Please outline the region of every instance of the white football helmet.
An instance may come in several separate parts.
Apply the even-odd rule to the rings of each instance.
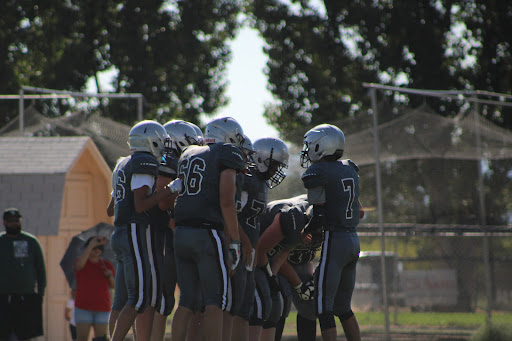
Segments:
[[[194,123],[188,122],[189,124],[193,126],[196,131],[197,136],[197,140],[199,143],[199,145],[203,145],[204,143],[204,136],[202,130],[196,125]]]
[[[266,137],[256,140],[253,145],[254,153],[252,157],[258,171],[265,180],[269,180],[267,183],[270,188],[274,188],[282,182],[286,176],[283,169],[288,167],[289,154],[287,145],[281,140],[277,138]]]
[[[168,122],[163,125],[169,136],[170,142],[168,148],[174,152],[179,158],[184,148],[190,145],[199,145],[196,131],[192,124],[188,122],[180,120],[174,120]]]
[[[311,129],[304,135],[303,144],[304,142],[303,149],[300,154],[301,158],[300,162],[302,167],[308,168],[309,164],[317,161],[326,156],[330,156],[332,155],[337,159],[341,158],[343,154],[345,142],[345,137],[343,132],[336,126],[328,124],[322,124]]]
[[[151,153],[158,160],[160,160],[164,153],[165,142],[168,137],[168,135],[164,127],[158,122],[151,120],[144,120],[134,125],[129,132],[129,141],[128,143],[132,152],[140,151]]]
[[[240,148],[242,148],[244,140],[244,134],[243,130],[241,126],[234,118],[228,117],[224,117],[222,118],[218,118],[211,121],[206,125],[205,132],[205,140],[204,138],[206,144],[215,143],[229,143],[234,145]]]

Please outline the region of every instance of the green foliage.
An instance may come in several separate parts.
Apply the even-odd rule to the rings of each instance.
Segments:
[[[147,118],[157,118],[162,121],[177,117],[198,123],[200,114],[212,114],[227,102],[225,95],[225,69],[230,57],[228,42],[235,36],[238,26],[237,17],[241,10],[242,3],[237,0],[174,0],[122,1],[117,0],[95,1],[67,1],[49,0],[38,2],[19,0],[8,0],[0,3],[0,63],[0,93],[18,93],[22,85],[74,91],[83,91],[88,79],[111,67],[115,67],[120,72],[114,82],[114,92],[140,92],[145,96],[144,110]],[[112,100],[109,107],[103,108],[104,114],[122,122],[131,124],[135,119],[135,104]],[[38,103],[40,110],[51,116],[62,115],[67,107],[65,102],[51,103],[42,101]],[[16,109],[16,104],[1,102],[3,115]]]
[[[368,95],[361,82],[372,82],[428,89],[475,89],[509,93],[512,89],[511,25],[512,2],[502,1],[489,3],[483,0],[399,1],[353,1],[323,0],[325,13],[312,5],[310,1],[253,0],[251,9],[256,27],[267,43],[269,88],[279,100],[278,104],[267,107],[265,114],[268,121],[277,127],[285,139],[298,143],[301,138],[294,130],[340,119],[359,115],[369,108]],[[444,115],[455,115],[464,103],[453,100],[404,95],[396,99],[405,104],[416,106],[424,101]],[[484,106],[485,115],[502,126],[512,128],[512,115],[507,115],[511,108]],[[392,92],[383,96],[395,96]]]

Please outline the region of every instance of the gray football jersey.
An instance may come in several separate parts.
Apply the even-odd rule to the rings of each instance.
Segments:
[[[183,181],[183,188],[176,200],[174,212],[174,217],[177,225],[189,225],[193,222],[199,222],[212,224],[222,228],[224,222],[219,201],[220,190],[219,192],[220,175],[223,170],[228,169],[233,169],[239,172],[243,169],[245,161],[241,150],[230,144],[217,143],[205,146],[190,146],[186,148],[180,158],[178,166],[178,175]]]
[[[134,174],[144,174],[156,177],[158,173],[159,162],[150,154],[145,152],[136,152],[132,155],[124,159],[118,166],[113,176],[113,183],[115,183],[114,196],[115,194],[114,218],[114,225],[120,226],[132,223],[145,224],[149,223],[149,216],[147,212],[139,213],[135,212],[134,195],[131,189],[131,181]],[[154,191],[156,185],[156,181],[152,189]]]
[[[255,247],[259,239],[260,233],[260,221],[259,217],[265,212],[267,203],[268,191],[268,187],[265,180],[259,177],[254,169],[255,168],[250,168],[244,177],[243,192],[247,192],[247,202],[241,211],[238,216],[239,222],[242,228],[250,240],[253,247]]]
[[[359,194],[359,179],[358,172],[359,168],[350,159],[330,162],[321,162],[313,164],[306,170],[302,176],[302,180],[307,190],[321,188],[325,193],[325,199],[326,223],[324,227],[327,230],[335,230],[355,229],[359,223],[359,216],[360,208],[358,202]]]

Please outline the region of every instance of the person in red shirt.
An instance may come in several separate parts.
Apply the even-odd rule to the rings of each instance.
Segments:
[[[108,261],[101,258],[105,245],[107,241],[105,237],[90,237],[85,244],[85,248],[82,254],[75,262],[75,273],[77,286],[76,290],[75,307],[75,316],[77,331],[77,341],[88,341],[91,327],[93,327],[94,335],[93,341],[99,341],[108,340],[107,335],[108,322],[111,306],[111,300],[110,289],[115,287],[115,270],[112,264]]]

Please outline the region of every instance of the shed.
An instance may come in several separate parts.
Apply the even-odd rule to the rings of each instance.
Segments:
[[[0,137],[0,208],[17,207],[23,216],[22,229],[36,236],[41,244],[45,259],[48,283],[43,308],[43,314],[45,335],[43,340],[62,340],[69,339],[68,325],[63,316],[64,307],[71,293],[59,263],[72,237],[84,230],[100,222],[113,223],[113,219],[106,214],[106,208],[110,200],[111,186],[111,171],[95,144],[90,137]]]

